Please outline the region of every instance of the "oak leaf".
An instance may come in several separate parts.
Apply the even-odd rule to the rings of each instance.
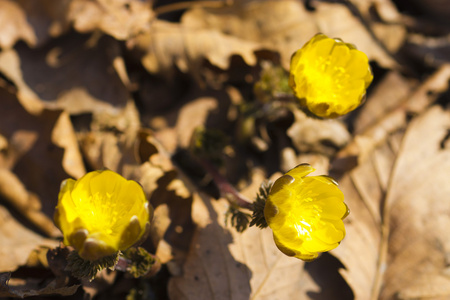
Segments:
[[[448,181],[450,166],[450,155],[448,139],[448,131],[450,127],[450,113],[435,106],[413,120],[404,133],[402,129],[390,134],[386,142],[375,149],[371,156],[354,169],[343,176],[339,181],[351,213],[346,220],[347,236],[339,247],[332,252],[346,267],[342,274],[352,288],[356,299],[392,299],[396,295],[402,299],[450,297],[450,280],[446,277],[449,248],[447,229],[449,225],[448,214],[450,207],[449,202],[445,200],[450,191]]]

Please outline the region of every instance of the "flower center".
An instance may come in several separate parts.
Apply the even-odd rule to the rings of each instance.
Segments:
[[[77,208],[79,210],[79,214],[82,218],[87,227],[86,229],[91,233],[100,232],[110,235],[114,233],[114,226],[118,220],[119,213],[117,209],[117,202],[112,200],[114,199],[110,193],[103,194],[98,192],[93,195],[87,199],[87,201],[81,203]]]
[[[308,78],[308,88],[307,97],[311,99],[318,99],[318,102],[327,102],[340,99],[340,95],[341,95],[345,86],[345,82],[349,79],[350,75],[346,71],[344,67],[340,66],[332,65],[331,57],[319,57],[304,71],[308,74],[304,77]]]
[[[304,239],[310,239],[312,231],[316,229],[317,225],[321,218],[322,208],[318,205],[313,204],[313,198],[305,198],[297,197],[291,210],[288,218],[287,223],[290,224],[296,229],[298,237],[302,237]]]

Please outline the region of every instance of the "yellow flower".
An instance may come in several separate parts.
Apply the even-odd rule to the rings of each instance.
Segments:
[[[289,83],[300,103],[317,116],[327,118],[333,118],[344,115],[358,107],[364,98],[366,90],[372,81],[373,77],[367,57],[364,53],[356,49],[354,45],[346,43],[339,39],[332,39],[323,34],[317,34],[307,43],[292,56],[290,68],[290,76]]]
[[[146,199],[143,189],[137,182],[129,180],[110,170],[89,172],[78,180],[68,179],[62,182],[54,218],[55,223],[62,231],[65,245],[73,246],[83,259],[93,261],[116,253],[120,250],[125,250],[141,239],[148,229],[153,209]]]
[[[276,245],[284,254],[308,261],[317,258],[319,252],[325,252],[336,248],[345,235],[343,220],[348,214],[348,208],[344,202],[344,198],[335,181],[327,176],[305,176],[315,170],[309,164],[301,164],[277,179],[271,189],[265,205],[264,214],[266,221],[273,231],[273,235]]]

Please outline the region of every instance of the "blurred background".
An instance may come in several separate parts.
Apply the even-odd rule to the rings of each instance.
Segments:
[[[266,1],[228,0],[191,1],[111,0],[0,0],[0,297],[64,298],[73,299],[315,299],[450,299],[450,196],[450,122],[448,81],[450,77],[450,6],[447,0],[345,0]],[[141,246],[158,256],[163,266],[156,275],[136,279],[117,271],[103,270],[93,282],[73,278],[65,269],[65,256],[54,249],[61,245],[61,234],[52,221],[61,182],[67,178],[81,178],[86,172],[106,168],[141,183],[155,211],[150,238]],[[191,147],[200,129],[210,133],[209,150],[218,173],[245,196],[253,200],[262,181],[276,178],[300,163],[309,163],[317,170],[314,175],[331,174],[339,183],[351,212],[346,221],[347,236],[338,248],[309,263],[285,256],[275,247],[270,229],[250,228],[240,234],[226,221],[229,205],[208,170],[203,169]],[[374,78],[362,106],[345,116],[334,120],[322,120],[300,109],[288,85],[290,56],[318,32],[349,42],[368,55]]]

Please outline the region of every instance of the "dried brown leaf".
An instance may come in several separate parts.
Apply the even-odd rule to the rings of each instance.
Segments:
[[[371,19],[371,10],[374,14],[373,9],[377,12],[379,17],[385,22],[390,23],[395,23],[401,21],[401,16],[397,8],[393,2],[389,0],[351,0],[350,2],[355,5],[364,17],[369,20]]]
[[[413,83],[408,81],[402,76],[398,72],[392,71],[385,76],[376,86],[374,90],[363,106],[354,123],[354,129],[356,134],[361,134],[372,125],[399,106],[407,99],[412,89]]]
[[[377,39],[378,43],[387,49],[391,53],[396,53],[404,43],[407,33],[406,29],[404,25],[395,23],[395,24],[376,23],[371,26],[373,32]]]
[[[134,148],[140,141],[138,137],[140,126],[139,114],[133,101],[129,101],[124,108],[113,113],[110,111],[105,111],[94,113],[93,117],[86,126],[90,127],[90,131],[82,130],[78,133],[78,137],[81,148],[85,158],[93,169],[99,169],[106,168],[118,172],[122,172],[124,167],[128,164],[135,165],[140,161],[135,152]]]
[[[337,154],[338,158],[344,162],[339,166],[337,160],[333,167],[341,169],[339,172],[343,173],[344,171],[352,168],[356,163],[347,164],[348,160],[357,160],[360,164],[367,159],[375,148],[385,142],[390,133],[392,133],[406,126],[407,118],[407,114],[419,114],[434,102],[438,97],[442,93],[448,89],[450,76],[450,65],[446,64],[440,68],[420,85],[403,98],[394,100],[394,102],[400,103],[395,108],[390,111],[384,113],[375,123],[372,120],[372,125],[366,128],[354,137],[352,141]],[[371,114],[370,110],[367,113],[363,111],[362,115]],[[371,108],[371,105],[367,107],[363,107],[363,110]],[[400,98],[403,94],[397,94]]]
[[[150,72],[153,73],[170,70],[174,64],[182,71],[187,72],[188,70],[195,71],[195,67],[201,63],[204,57],[207,57],[211,63],[223,69],[227,69],[229,65],[229,60],[231,55],[241,55],[248,65],[254,65],[256,62],[253,52],[261,48],[256,42],[243,40],[233,36],[227,35],[212,29],[194,29],[187,26],[156,20],[152,24],[150,31],[140,35],[135,39],[130,42],[130,46],[135,45],[147,52],[142,59],[143,66]]]
[[[353,43],[361,50],[367,54],[369,58],[375,60],[384,67],[393,67],[395,63],[372,37],[359,20],[349,10],[345,5],[317,2],[314,11],[307,11],[301,1],[268,1],[266,2],[251,2],[246,5],[236,5],[228,9],[215,9],[206,10],[198,8],[189,11],[183,15],[182,25],[193,31],[207,29],[211,32],[225,34],[236,38],[242,41],[256,43],[260,49],[269,49],[280,53],[282,65],[288,70],[291,55],[319,31],[332,37],[338,37],[347,42]],[[246,53],[244,59],[247,63],[252,62],[246,58],[253,53]],[[205,52],[203,54],[208,58],[216,53]]]
[[[404,42],[407,34],[405,26],[402,21],[402,16],[395,5],[391,0],[352,0],[343,2],[354,15],[358,17],[360,22],[374,35],[376,43],[381,47],[386,49],[391,53],[396,53]]]
[[[437,68],[450,61],[449,48],[450,50],[450,44],[449,33],[442,36],[431,36],[425,35],[418,33],[414,34],[412,33],[408,35],[407,43],[406,41],[405,46],[405,51],[412,57],[416,60],[420,62],[424,65],[428,67]]]
[[[33,232],[25,227],[14,218],[4,206],[0,206],[0,254],[2,258],[0,265],[0,272],[14,271],[20,266],[25,264],[31,252],[40,246],[57,247],[59,242],[47,239]]]
[[[392,299],[396,297],[403,299],[436,299],[450,296],[450,290],[447,267],[450,250],[447,231],[449,225],[448,216],[450,209],[449,202],[444,200],[450,191],[447,183],[450,169],[450,152],[445,143],[450,127],[450,114],[435,106],[412,121],[403,137],[402,131],[390,135],[387,141],[373,151],[371,156],[341,179],[340,184],[352,213],[346,220],[347,235],[341,245],[333,252],[347,268],[341,272],[352,288],[356,299]]]
[[[61,181],[71,176],[77,178],[84,175],[85,171],[72,126],[66,113],[59,111],[44,110],[38,115],[29,114],[20,104],[18,99],[4,90],[0,89],[2,100],[0,104],[0,130],[8,141],[8,145],[5,164],[1,169],[1,193],[9,203],[41,230],[50,235],[54,235],[57,231],[51,220],[53,215],[59,189]]]
[[[22,298],[34,296],[49,296],[51,295],[68,296],[74,295],[80,285],[74,285],[62,287],[55,286],[55,281],[50,282],[49,284],[42,288],[39,284],[39,280],[37,281],[33,280],[29,280],[25,282],[18,280],[18,283],[15,282],[14,278],[11,279],[9,273],[2,273],[0,276],[0,297],[5,297]]]
[[[114,59],[120,56],[120,49],[116,41],[109,37],[95,37],[91,39],[87,37],[74,34],[55,39],[39,49],[32,49],[20,44],[15,50],[5,51],[0,54],[0,71],[17,86],[19,99],[30,112],[39,112],[44,107],[53,109],[60,108],[71,114],[77,114],[89,112],[101,112],[106,111],[112,113],[125,106],[130,97],[127,89],[121,79],[113,67]]]
[[[384,275],[385,284],[382,289],[381,299],[390,299],[397,293],[410,293],[412,289],[417,292],[418,285],[424,287],[419,297],[424,298],[436,296],[436,290],[440,290],[440,296],[450,297],[450,280],[447,279],[446,284],[442,286],[442,280],[427,283],[426,277],[448,277],[448,262],[450,251],[450,245],[448,237],[450,202],[445,201],[450,191],[448,180],[450,173],[450,149],[443,144],[447,140],[450,127],[450,113],[438,107],[432,107],[429,111],[415,120],[410,126],[405,134],[391,179],[390,188],[386,197],[386,218],[389,218],[385,225],[391,229],[388,237],[388,256],[386,260],[388,267]]]
[[[42,206],[38,197],[34,194],[29,192],[20,181],[20,179],[13,173],[7,169],[0,168],[0,194],[4,200],[5,200],[36,226],[38,228],[47,234],[54,236],[59,235],[59,230],[54,225],[52,218],[41,211]]]
[[[298,165],[304,163],[310,164],[312,166],[316,169],[317,174],[323,175],[328,173],[330,162],[330,158],[325,155],[318,153],[303,153],[297,154],[293,148],[288,147],[281,149],[280,168],[281,172],[286,172]]]
[[[74,21],[74,28],[78,31],[84,33],[100,30],[110,35],[119,40],[125,40],[135,35],[148,26],[148,24],[153,17],[153,12],[148,1],[128,0],[98,0],[94,1],[80,0],[73,0],[70,4],[70,8],[68,14],[68,20]]]

